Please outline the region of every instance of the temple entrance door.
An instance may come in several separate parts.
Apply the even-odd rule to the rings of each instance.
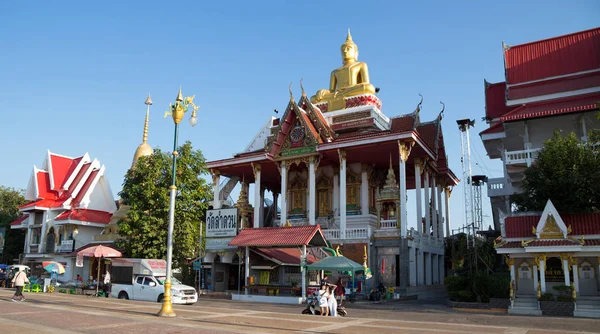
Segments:
[[[517,283],[516,292],[520,295],[534,295],[533,284],[533,274],[532,269],[527,262],[522,262],[518,268],[517,275],[518,276]]]

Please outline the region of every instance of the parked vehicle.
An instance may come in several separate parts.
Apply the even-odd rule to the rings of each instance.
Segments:
[[[317,295],[318,291],[307,297],[307,307],[302,312],[302,314],[321,315],[319,306],[318,305],[318,300]],[[342,317],[345,317],[347,314],[345,307],[338,305],[337,310],[337,314]]]
[[[112,258],[111,283],[111,297],[122,299],[142,300],[149,301],[162,302],[164,295],[164,282],[166,279],[166,261],[157,259],[146,259]],[[172,303],[177,304],[192,304],[197,302],[198,295],[195,288],[184,285],[174,278],[171,278],[172,285],[171,287]]]

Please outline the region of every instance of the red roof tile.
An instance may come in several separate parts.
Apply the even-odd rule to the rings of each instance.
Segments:
[[[16,226],[21,225],[27,218],[28,220],[29,215],[24,215],[22,216],[16,220],[10,223],[10,226]]]
[[[428,123],[426,124],[422,124],[418,126],[417,125],[416,131],[419,135],[429,147],[433,152],[435,149],[436,136],[438,131],[437,130],[437,124],[435,123]]]
[[[502,116],[515,108],[516,107],[506,107],[506,82],[493,83],[489,83],[484,81],[485,105],[486,117],[488,119],[493,119],[498,118]]]
[[[512,242],[508,242],[497,248],[522,248],[522,243],[519,241],[510,241]]]
[[[559,239],[555,240],[549,239],[546,239],[542,240],[536,240],[526,245],[526,247],[539,247],[560,246],[579,246],[581,245],[577,242],[569,239]]]
[[[600,72],[594,72],[592,73],[587,73],[565,77],[562,77],[550,80],[545,80],[541,82],[536,82],[515,86],[511,86],[508,91],[508,99],[513,100],[531,97],[540,96],[590,88],[596,87],[600,86]]]
[[[44,171],[38,171],[36,177],[37,178],[38,194],[37,193],[38,198],[49,199],[57,199],[57,193],[51,189],[50,184],[50,177],[48,172]]]
[[[327,245],[319,225],[309,225],[305,226],[281,227],[257,228],[245,228],[230,242],[229,246],[273,247],[293,247],[302,245],[324,247]]]
[[[53,190],[59,190],[63,189],[64,183],[73,172],[82,158],[82,157],[75,159],[54,154],[50,154],[50,163],[49,161],[51,175],[52,179],[54,185]]]
[[[65,220],[75,220],[96,223],[109,224],[112,214],[103,211],[83,209],[77,209],[75,210],[68,210],[62,213],[55,218],[56,221]]]
[[[72,202],[72,206],[76,206],[80,204],[91,185],[95,179],[99,171],[100,170],[95,170],[90,173],[90,174]]]
[[[547,101],[540,103],[525,105],[512,111],[501,118],[502,121],[511,121],[523,119],[528,119],[542,117],[546,117],[555,115],[586,111],[599,108],[600,98],[600,94],[596,93],[582,96],[578,96]]]
[[[600,235],[600,212],[595,213],[577,214],[562,214],[560,215],[567,227],[571,226],[572,231],[569,235]],[[505,222],[506,238],[516,238],[531,237],[535,235],[532,232],[532,227],[536,227],[541,217],[540,215],[535,215],[531,216],[522,216],[506,217]]]
[[[480,135],[486,134],[499,133],[503,132],[504,130],[502,123],[494,123],[496,124],[491,124],[491,126],[487,129],[480,132]]]
[[[414,129],[415,118],[415,114],[407,114],[409,115],[398,116],[400,117],[395,117],[391,119],[391,131],[394,132],[403,132],[410,131]]]
[[[271,259],[275,259],[283,264],[300,264],[300,258],[301,252],[299,249],[289,248],[257,248],[256,252],[260,253],[266,257]],[[307,258],[308,264],[318,261],[312,254],[307,254]]]
[[[511,84],[520,83],[600,68],[600,27],[588,30],[515,46],[508,47],[505,51],[505,70],[507,82]]]
[[[600,246],[600,240],[596,239],[591,239],[593,240],[584,240],[584,246]]]

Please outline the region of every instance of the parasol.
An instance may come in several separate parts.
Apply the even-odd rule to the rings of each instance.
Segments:
[[[65,273],[65,269],[63,265],[57,262],[53,261],[45,261],[41,263],[43,267],[47,272],[51,273],[55,272],[60,275]]]
[[[106,246],[99,245],[95,246],[91,246],[83,249],[76,253],[78,256],[82,256],[99,258],[98,263],[98,275],[97,273],[98,282],[96,285],[96,296],[98,296],[98,293],[100,281],[100,266],[102,258],[121,257],[122,253],[112,248]]]

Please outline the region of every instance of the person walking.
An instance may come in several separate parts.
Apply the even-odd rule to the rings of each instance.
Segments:
[[[338,304],[336,299],[335,292],[336,287],[337,286],[333,285],[328,286],[329,292],[327,301],[329,310],[329,314],[334,317],[337,317],[337,308]]]
[[[326,284],[322,282],[321,287],[321,288],[318,293],[319,297],[319,301],[320,313],[321,316],[327,316],[329,312],[328,311],[328,288]]]
[[[27,275],[21,266],[20,268],[19,266],[19,271],[15,275],[12,280],[13,285],[14,285],[16,290],[15,293],[12,298],[12,301],[15,302],[18,300],[24,302],[25,298],[22,292],[23,292],[23,288],[25,284],[26,283],[30,283],[29,278],[28,280]]]

